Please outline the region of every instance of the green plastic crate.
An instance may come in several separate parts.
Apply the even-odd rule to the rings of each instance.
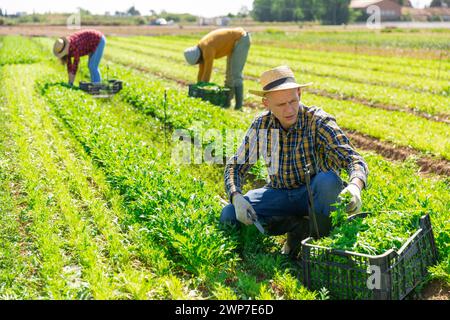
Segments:
[[[437,259],[437,252],[429,215],[421,216],[419,229],[407,240],[399,250],[389,250],[383,254],[375,256],[325,247],[311,244],[313,238],[308,238],[302,241],[302,256],[303,278],[304,285],[311,290],[319,290],[324,287],[328,289],[333,299],[389,300],[402,300],[418,285],[426,278],[428,267],[436,263]],[[368,273],[368,266],[379,268],[379,286],[371,287],[367,284],[373,274]],[[364,217],[367,213],[359,215]]]
[[[108,80],[107,82],[97,83],[84,82],[80,82],[79,86],[81,90],[98,97],[99,96],[104,97],[102,96],[108,97],[113,95],[119,92],[122,88],[122,81],[118,80]]]
[[[231,92],[230,88],[220,86],[214,83],[206,82],[200,82],[196,84],[190,84],[188,93],[190,97],[200,98],[203,100],[208,101],[213,104],[218,106],[225,107],[229,107],[229,96]]]

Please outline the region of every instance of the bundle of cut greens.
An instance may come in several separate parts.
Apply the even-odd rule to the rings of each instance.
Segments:
[[[332,215],[332,219],[334,228],[328,237],[314,241],[313,244],[331,248],[373,255],[381,254],[390,249],[400,249],[403,244],[416,232],[419,227],[419,219],[425,213],[420,211],[408,212],[383,212],[375,214],[369,214],[365,217],[358,217],[350,221],[342,221],[344,206],[337,206],[337,210]]]

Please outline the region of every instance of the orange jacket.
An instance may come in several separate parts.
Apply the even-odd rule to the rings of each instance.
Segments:
[[[198,82],[208,82],[210,81],[214,60],[222,57],[231,55],[233,51],[236,42],[243,36],[245,36],[246,32],[243,28],[239,27],[240,28],[214,30],[206,35],[199,41],[198,45],[202,52],[202,60],[199,64]]]

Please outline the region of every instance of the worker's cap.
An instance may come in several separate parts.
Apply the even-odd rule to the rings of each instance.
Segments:
[[[197,64],[200,58],[201,54],[200,48],[198,46],[195,46],[188,48],[184,51],[184,55],[186,60],[190,65],[194,65]]]
[[[260,78],[260,82],[262,86],[262,90],[248,90],[253,94],[264,97],[266,93],[275,91],[279,91],[289,89],[300,88],[312,85],[312,83],[298,84],[296,81],[293,71],[287,66],[281,66],[276,68],[269,70],[263,73]]]
[[[53,51],[54,55],[59,58],[61,58],[67,55],[69,51],[69,42],[66,37],[62,37],[62,38],[57,39],[54,44]]]

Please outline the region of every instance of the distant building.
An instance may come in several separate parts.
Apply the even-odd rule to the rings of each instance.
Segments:
[[[402,7],[397,3],[393,1],[387,0],[352,0],[349,7],[352,9],[362,11],[361,19],[366,20],[368,16],[367,10],[369,7],[374,5],[380,7],[380,15],[381,21],[400,21],[402,14]]]
[[[219,26],[228,26],[230,24],[231,20],[229,17],[220,17],[216,18],[216,25]]]
[[[443,7],[434,7],[425,9],[431,14],[431,20],[437,21],[436,20],[449,22],[450,20],[450,8],[445,6]]]
[[[16,15],[18,17],[26,16],[27,14],[28,13],[23,11],[21,12],[17,12]]]
[[[198,22],[198,24],[203,26],[210,25],[223,26],[227,26],[230,24],[231,20],[229,17],[221,17],[209,18],[199,17]]]
[[[410,8],[402,7],[402,14],[407,20],[424,22],[435,21],[439,21],[450,22],[450,8],[446,7],[436,7],[420,9],[418,8]]]
[[[155,26],[163,26],[174,25],[175,23],[175,21],[173,20],[168,20],[168,21],[164,18],[155,18],[150,20],[149,24]]]
[[[166,19],[162,18],[159,18],[155,20],[155,25],[167,25],[168,23]]]

